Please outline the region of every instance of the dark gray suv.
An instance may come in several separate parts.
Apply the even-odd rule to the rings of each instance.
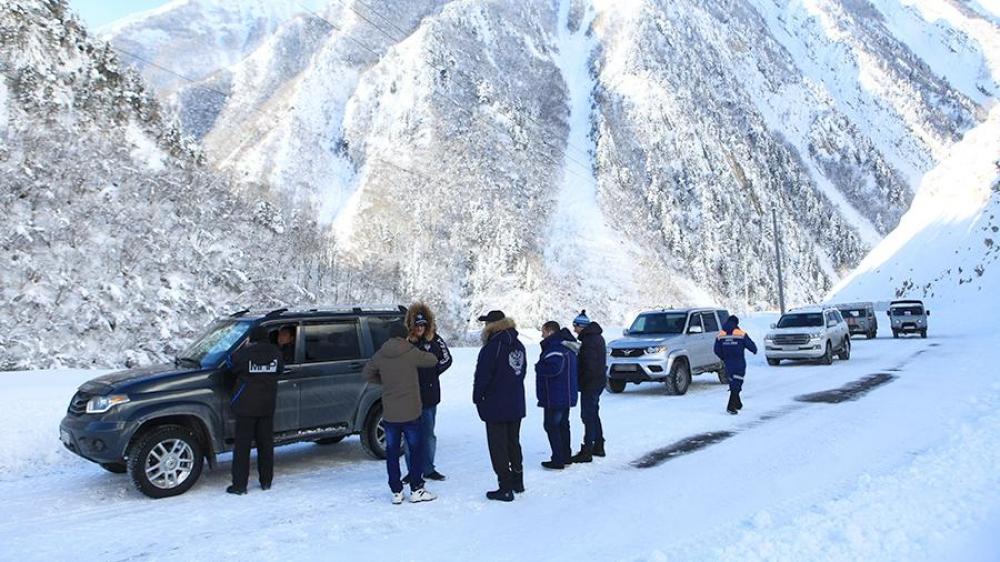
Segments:
[[[360,434],[362,446],[374,458],[385,458],[380,386],[365,384],[361,372],[367,360],[388,339],[392,324],[404,322],[405,307],[376,306],[292,311],[281,309],[262,314],[245,310],[214,321],[204,334],[171,364],[121,371],[99,377],[80,385],[60,426],[60,439],[69,450],[115,473],[128,472],[137,488],[149,497],[160,498],[182,494],[193,486],[201,474],[204,461],[215,468],[217,455],[232,450],[235,424],[229,405],[233,380],[225,366],[230,353],[241,344],[255,325],[267,326],[275,343],[280,329],[290,329],[294,340],[283,347],[287,368],[279,381],[274,425],[276,445],[312,440],[321,444],[335,443],[350,435]]]

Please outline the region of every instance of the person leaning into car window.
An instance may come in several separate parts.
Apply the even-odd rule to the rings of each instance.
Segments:
[[[229,366],[236,376],[236,382],[230,403],[231,410],[236,417],[236,423],[232,470],[232,484],[225,490],[231,494],[242,495],[246,493],[249,476],[249,460],[252,440],[256,442],[258,475],[261,488],[266,491],[271,487],[273,476],[273,417],[276,404],[277,382],[284,369],[284,363],[280,349],[270,342],[266,328],[258,326],[252,330],[248,342],[232,354]]]
[[[278,331],[277,338],[277,345],[281,352],[283,360],[286,365],[294,363],[295,347],[295,341],[294,328],[290,326],[284,326]]]

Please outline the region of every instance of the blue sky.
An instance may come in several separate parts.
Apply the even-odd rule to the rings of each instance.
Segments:
[[[78,13],[91,30],[130,14],[154,8],[167,3],[167,0],[69,0],[70,7]]]

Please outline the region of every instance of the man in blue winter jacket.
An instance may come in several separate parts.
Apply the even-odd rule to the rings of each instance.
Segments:
[[[739,319],[735,316],[729,316],[724,323],[717,337],[714,348],[715,353],[724,363],[730,386],[730,395],[727,407],[727,412],[732,415],[736,415],[743,406],[740,396],[746,371],[745,351],[748,350],[753,353],[757,354],[757,348],[755,344],[746,332],[739,328]]]
[[[571,463],[571,448],[569,415],[570,409],[577,404],[578,393],[576,340],[568,329],[561,328],[557,322],[549,321],[542,326],[541,358],[535,366],[536,376],[536,393],[538,400],[538,406],[543,408],[544,416],[543,426],[547,434],[552,450],[551,460],[540,463],[545,469],[560,470]]]
[[[481,336],[483,345],[478,356],[474,378],[473,399],[481,419],[485,422],[491,462],[499,483],[499,489],[487,493],[487,499],[508,502],[513,501],[515,492],[524,492],[523,469],[523,458],[519,437],[521,420],[526,416],[524,381],[526,370],[526,352],[519,340],[515,322],[496,309],[478,318],[486,324]]]

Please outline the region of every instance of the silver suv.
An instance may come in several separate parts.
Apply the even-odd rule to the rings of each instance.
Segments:
[[[771,324],[772,331],[765,336],[765,355],[769,364],[776,367],[784,359],[803,360],[817,360],[826,365],[832,364],[834,353],[842,360],[849,360],[851,350],[851,340],[848,326],[838,309],[830,307],[813,307],[792,310],[782,316],[777,324]]]
[[[613,393],[622,393],[629,382],[636,384],[653,381],[665,383],[668,394],[681,395],[687,392],[693,375],[709,372],[717,373],[720,383],[729,384],[724,365],[714,354],[714,344],[722,323],[730,314],[725,310],[710,308],[692,309],[661,309],[640,313],[630,327],[624,331],[624,337],[609,343],[608,390]]]
[[[923,338],[927,338],[928,320],[931,312],[925,308],[923,302],[919,300],[899,300],[891,302],[887,313],[890,318],[893,337],[898,338],[900,334],[917,333]]]

